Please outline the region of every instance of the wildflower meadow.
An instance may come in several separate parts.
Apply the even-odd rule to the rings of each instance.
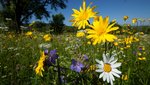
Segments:
[[[95,11],[96,6],[92,6],[87,3],[83,0],[81,6],[76,9],[72,8],[71,21],[72,25],[70,28],[66,26],[62,33],[58,34],[53,33],[53,31],[49,29],[43,32],[33,28],[34,22],[30,23],[28,26],[33,29],[28,29],[18,34],[13,31],[7,31],[3,29],[0,29],[0,85],[149,85],[150,83],[150,36],[149,32],[150,26],[141,26],[137,23],[141,20],[137,18],[132,18],[132,23],[125,22],[131,17],[126,15],[122,16],[123,25],[118,25],[116,20],[110,21],[110,16],[102,16],[99,11]],[[75,31],[65,31],[69,29]]]

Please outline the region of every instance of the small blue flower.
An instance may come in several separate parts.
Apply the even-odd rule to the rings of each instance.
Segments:
[[[51,50],[49,54],[49,56],[46,61],[46,63],[48,66],[52,66],[51,65],[56,63],[56,59],[60,56],[57,55],[57,53],[56,49],[52,50]]]
[[[48,49],[44,50],[44,54],[47,55],[48,55],[48,50],[46,50]]]
[[[72,60],[72,64],[70,68],[72,70],[77,71],[75,72],[80,72],[81,70],[84,66],[82,63],[73,59]]]
[[[87,61],[89,60],[87,59],[89,59],[87,55],[83,55],[84,60]]]
[[[143,51],[143,47],[139,47],[139,51],[142,52]]]

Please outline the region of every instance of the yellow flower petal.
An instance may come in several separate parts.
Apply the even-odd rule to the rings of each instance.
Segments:
[[[116,27],[112,27],[114,26],[114,22],[113,24],[109,24],[109,17],[107,17],[103,19],[102,16],[101,17],[100,15],[98,20],[94,20],[93,23],[93,25],[89,25],[91,28],[92,26],[92,29],[88,29],[86,30],[88,35],[87,38],[92,40],[94,46],[95,45],[98,43],[107,42],[105,41],[111,42],[115,40],[116,39],[118,38],[114,35],[110,33],[108,33],[116,30],[120,28]]]
[[[90,18],[95,17],[95,15],[98,13],[93,11],[95,8],[95,7],[90,8],[89,6],[87,7],[86,8],[86,3],[87,2],[83,1],[82,5],[79,9],[79,11],[75,9],[72,9],[74,13],[71,15],[73,18],[73,19],[69,21],[73,22],[72,26],[75,26],[79,28],[77,29],[85,28],[88,24],[89,26],[89,22],[88,22]]]

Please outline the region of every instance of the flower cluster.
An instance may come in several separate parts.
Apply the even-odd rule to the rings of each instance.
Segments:
[[[72,59],[72,63],[70,67],[70,69],[77,72],[81,72],[81,70],[86,66],[82,63],[84,63],[84,61],[88,61],[88,57],[85,55],[83,55],[82,58],[77,59],[79,60]]]
[[[46,58],[45,63],[48,67],[49,66],[56,64],[56,58],[57,60],[59,56],[58,55],[56,49],[53,50],[52,49],[49,53],[48,50],[45,50],[44,54],[45,52],[45,55],[48,55],[47,60]]]
[[[145,47],[143,46],[138,46],[138,50],[134,51],[134,53],[138,58],[138,60],[146,60],[145,54],[146,56]]]
[[[104,18],[101,16],[96,15],[98,14],[98,12],[94,12],[95,6],[90,8],[90,7],[89,5],[86,9],[86,3],[87,2],[83,1],[83,7],[84,8],[80,7],[80,11],[79,11],[75,9],[73,9],[74,13],[72,15],[73,19],[70,21],[73,22],[72,26],[74,26],[78,27],[78,29],[84,28],[82,29],[84,29],[88,27],[88,29],[86,29],[87,33],[87,37],[89,40],[90,38],[93,43],[93,45],[99,44],[103,42],[107,42],[105,41],[111,42],[115,40],[116,39],[118,38],[116,36],[112,34],[112,31],[114,31],[120,28],[116,27],[114,27],[115,23],[115,22],[111,24],[109,23],[109,19],[108,15],[106,18]],[[91,25],[89,21],[91,17],[92,19],[93,17],[93,25]]]
[[[50,66],[55,64],[56,63],[56,59],[59,57],[56,52],[57,52],[55,49],[53,51],[52,49],[49,53],[48,50],[44,50],[46,51],[41,52],[41,56],[38,62],[38,64],[36,68],[35,69],[36,74],[37,74],[43,77],[42,71],[44,71],[44,66]]]
[[[138,19],[137,18],[133,18],[132,21],[133,24],[137,23]],[[123,19],[125,21],[130,17],[128,16],[124,16]]]
[[[80,11],[73,9],[74,13],[72,15],[73,19],[70,21],[73,22],[72,26],[75,26],[79,28],[77,29],[81,29],[81,28],[85,29],[86,33],[85,31],[86,34],[81,33],[83,32],[78,31],[77,36],[78,37],[86,36],[87,39],[90,39],[90,41],[93,45],[100,44],[107,42],[112,42],[116,40],[117,40],[117,36],[114,35],[113,32],[118,30],[120,28],[116,26],[115,27],[116,21],[114,21],[111,23],[109,22],[109,18],[108,16],[104,18],[101,16],[97,15],[98,13],[99,12],[94,12],[95,6],[90,8],[90,6],[89,5],[86,9],[86,4],[84,0],[83,3],[83,8],[80,7]],[[102,78],[103,76],[103,81],[106,81],[112,85],[114,80],[115,80],[114,77],[115,76],[119,78],[121,73],[117,68],[121,66],[121,63],[116,63],[117,61],[114,56],[116,55],[112,55],[109,59],[109,56],[104,54],[103,55],[103,61],[99,61],[97,58],[96,60],[99,64],[97,65],[98,69],[96,69],[95,66],[96,65],[89,65],[88,69],[89,68],[93,68],[97,70],[95,71],[97,72],[101,72],[99,78]],[[77,72],[81,72],[82,69],[86,67],[83,63],[79,60],[72,59],[72,63],[70,68],[75,71]],[[90,24],[90,18],[93,18],[93,20],[92,24]],[[125,22],[128,18],[128,16],[124,17]]]

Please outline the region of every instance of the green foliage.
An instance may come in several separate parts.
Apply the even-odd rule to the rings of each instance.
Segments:
[[[150,26],[139,26],[137,27],[133,27],[138,30],[136,31],[138,32],[143,32],[147,34],[150,34]]]
[[[66,2],[68,1],[66,0],[0,0],[0,1],[2,4],[4,8],[4,10],[0,10],[0,13],[3,15],[4,19],[7,18],[11,18],[14,23],[13,22],[14,26],[13,27],[15,28],[17,32],[21,32],[20,26],[24,23],[28,22],[34,14],[37,19],[42,19],[44,17],[48,19],[50,15],[50,11],[49,10],[51,9],[46,9],[46,5],[47,7],[48,5],[52,7],[50,8],[53,9],[57,10],[58,7],[59,9],[59,7],[63,9],[66,7],[65,1]]]
[[[76,33],[78,29],[77,27],[71,26],[65,26],[64,29],[64,33]]]
[[[102,84],[108,85],[107,83],[102,80],[104,79],[99,79],[99,77],[100,73],[95,72],[95,70],[93,70],[87,71],[87,68],[85,68],[79,73],[75,72],[70,69],[72,59],[77,59],[81,57],[81,55],[85,54],[89,57],[88,61],[84,62],[84,65],[88,67],[88,66],[97,64],[94,59],[102,59],[102,53],[108,48],[111,52],[116,51],[116,53],[120,52],[121,53],[116,56],[118,58],[118,62],[122,63],[120,68],[118,69],[122,72],[121,78],[117,78],[115,77],[114,85],[149,85],[150,81],[149,79],[150,77],[150,62],[150,47],[149,49],[150,43],[150,35],[148,34],[138,34],[138,32],[136,36],[141,40],[138,42],[134,42],[132,43],[130,48],[125,48],[122,47],[126,46],[123,44],[116,46],[115,47],[112,43],[108,43],[106,44],[107,48],[103,45],[98,45],[94,46],[86,43],[89,41],[84,37],[80,38],[77,38],[75,32],[66,32],[62,34],[56,35],[52,35],[52,41],[44,41],[43,37],[45,33],[37,31],[33,31],[31,36],[26,36],[25,34],[15,35],[15,33],[10,32],[4,33],[0,33],[0,76],[0,85],[42,85],[40,84],[49,85],[47,84],[54,85],[58,85],[60,84],[59,77],[63,79],[60,83],[67,85],[104,85]],[[51,50],[56,49],[59,56],[59,57],[55,65],[48,67],[45,66],[44,69],[43,74],[43,78],[38,75],[37,76],[34,70],[40,57],[40,50],[43,50],[43,48],[39,48],[41,44],[47,44],[50,46],[46,49]],[[123,80],[122,77],[125,73],[128,77],[127,80]],[[118,36],[118,38],[123,38],[128,35],[121,34],[123,35]],[[138,58],[140,57],[144,57],[147,59],[143,60],[139,60]],[[58,68],[60,68],[60,76],[58,76],[58,72],[59,72]],[[140,46],[144,47],[144,49],[139,49]],[[40,25],[45,26],[45,23]],[[71,29],[73,27],[67,27],[68,29],[70,28]],[[139,56],[139,54],[140,53],[143,55]],[[36,22],[39,24],[42,22]],[[123,48],[121,51],[120,48],[121,47]],[[58,63],[59,61],[59,65],[58,67]]]
[[[62,33],[63,31],[64,23],[63,22],[65,19],[64,15],[60,13],[61,14],[52,15],[52,21],[50,23],[51,28],[49,29],[53,29],[53,32],[56,33]]]
[[[35,22],[31,27],[31,29],[33,29],[40,32],[44,32],[49,31],[49,25],[43,22],[39,21],[35,21]]]

